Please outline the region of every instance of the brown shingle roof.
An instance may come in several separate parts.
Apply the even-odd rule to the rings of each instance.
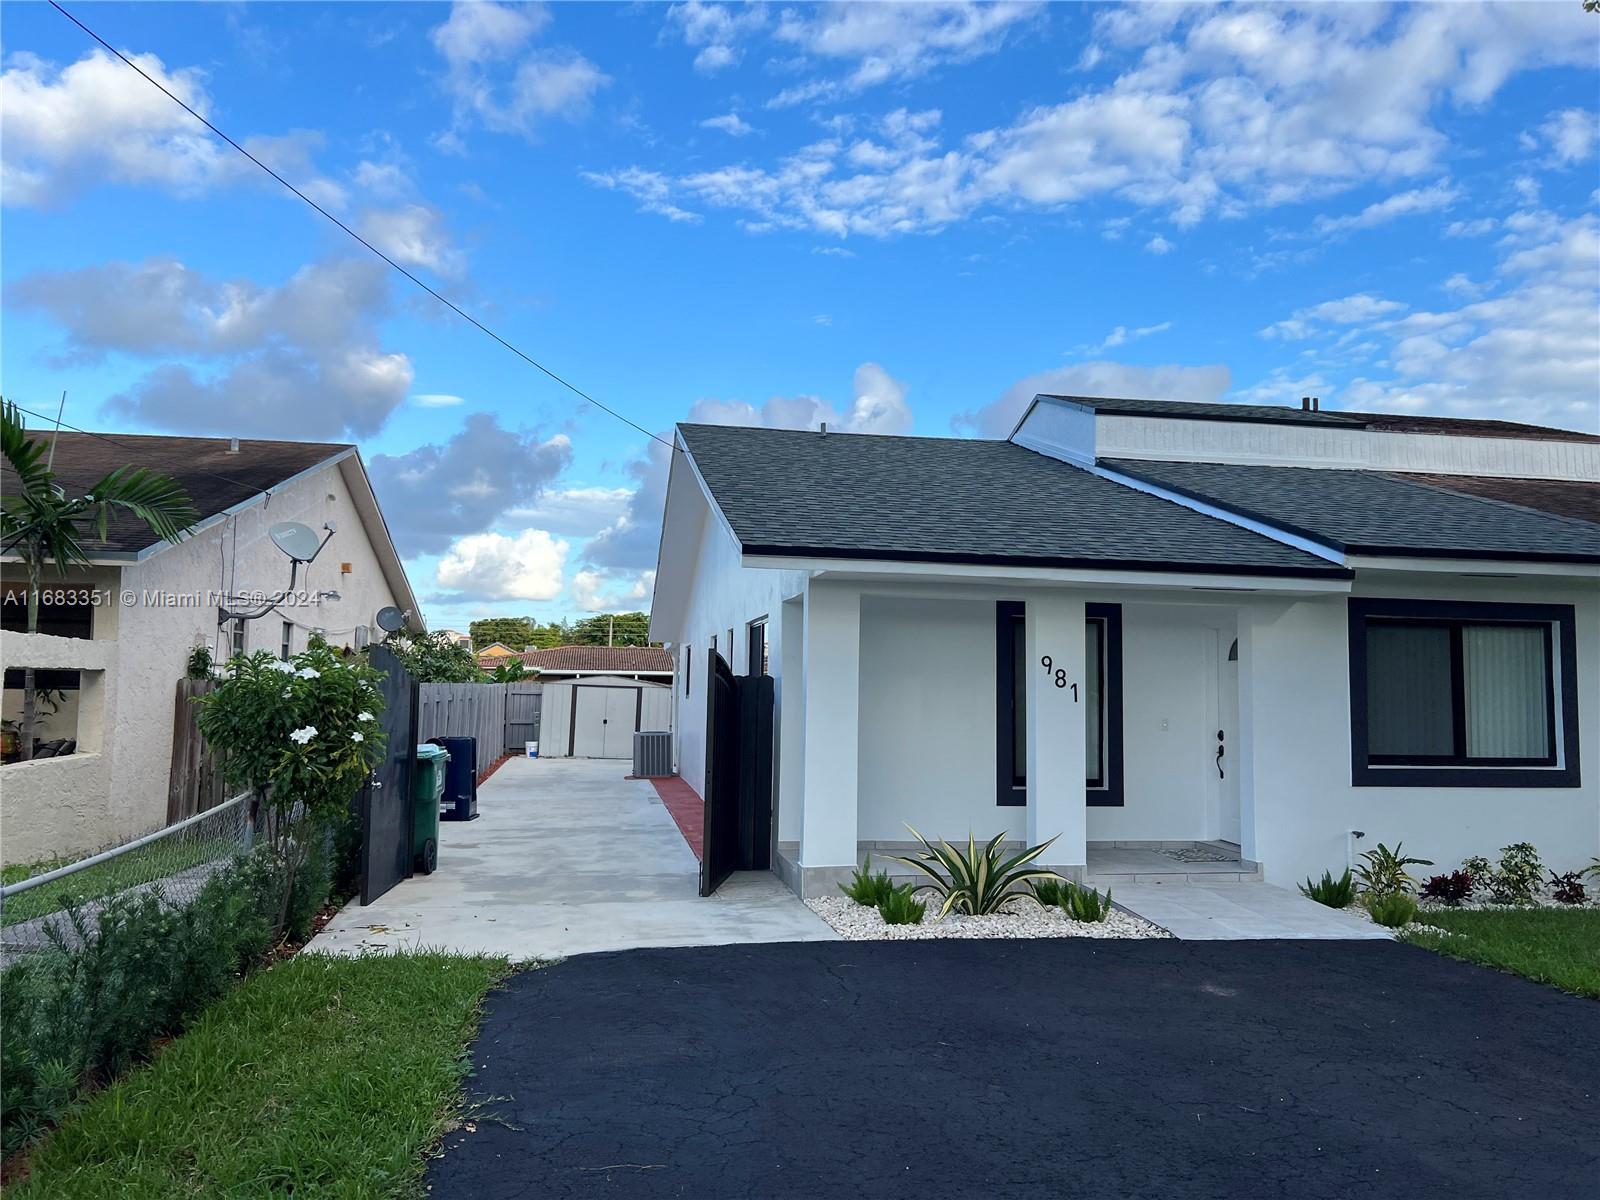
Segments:
[[[354,448],[346,444],[253,440],[240,440],[238,453],[229,453],[229,439],[124,434],[104,435],[63,431],[57,437],[53,467],[57,480],[69,496],[82,494],[111,470],[130,465],[152,469],[175,478],[184,488],[202,520],[234,507],[306,470]],[[84,544],[91,549],[138,553],[159,540],[135,517],[113,514],[106,541],[90,540]],[[15,475],[8,470],[0,474],[0,486],[9,493],[19,485]],[[50,438],[50,430],[29,430],[35,438]]]
[[[658,647],[575,645],[523,652],[520,656],[527,666],[545,672],[599,672],[629,674],[641,672],[671,673],[674,669],[672,655],[665,649]]]
[[[1557,515],[1600,524],[1600,482],[1426,474],[1405,474],[1404,479],[1443,489],[1496,500]]]

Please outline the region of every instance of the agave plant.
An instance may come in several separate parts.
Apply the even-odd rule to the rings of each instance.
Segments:
[[[1071,919],[1085,923],[1102,923],[1112,910],[1111,893],[1109,888],[1103,897],[1096,889],[1067,880],[1062,887],[1060,905]]]
[[[916,855],[896,859],[926,874],[932,880],[917,889],[930,891],[943,898],[938,916],[942,917],[953,911],[969,915],[986,915],[998,912],[1031,881],[1055,876],[1049,869],[1029,867],[1056,839],[1026,849],[1008,858],[1000,846],[1006,834],[999,833],[980,848],[971,834],[964,854],[941,839],[937,844],[932,843],[908,824],[907,828],[923,847]]]
[[[1319,903],[1332,908],[1341,909],[1347,907],[1354,899],[1355,890],[1351,871],[1347,868],[1340,877],[1336,878],[1331,875],[1331,871],[1325,870],[1320,881],[1314,881],[1309,878],[1298,887],[1303,895]]]
[[[901,887],[893,888],[877,901],[876,908],[886,925],[902,925],[921,924],[926,910],[925,902],[915,899],[912,886],[906,885]]]
[[[858,904],[867,907],[878,907],[885,898],[897,889],[886,871],[872,872],[870,854],[863,865],[857,868],[848,884],[839,884],[841,892]]]

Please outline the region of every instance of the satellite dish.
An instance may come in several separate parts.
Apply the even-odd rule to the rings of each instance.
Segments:
[[[405,623],[405,615],[399,608],[391,606],[386,606],[378,611],[375,618],[375,623],[386,632],[396,632],[403,628]]]
[[[315,558],[321,546],[321,540],[313,529],[301,522],[282,522],[269,527],[269,536],[281,551],[297,562],[309,562]]]

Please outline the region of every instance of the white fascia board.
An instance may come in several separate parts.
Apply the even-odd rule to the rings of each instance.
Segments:
[[[1087,469],[1094,465],[1096,449],[1096,412],[1087,405],[1057,397],[1040,395],[1035,397],[1009,436],[1011,442],[1045,456]]]
[[[369,542],[378,560],[381,572],[399,606],[407,615],[407,627],[414,633],[426,632],[419,605],[371,484],[358,450],[352,449],[338,459],[341,474],[359,515]]]
[[[1158,497],[1199,513],[1255,533],[1337,565],[1348,565],[1343,551],[1335,546],[1283,530],[1271,524],[1235,513],[1221,507],[1205,503],[1168,488],[1099,466],[1090,467],[1093,474],[1138,491]]]
[[[845,579],[897,579],[964,582],[986,582],[1004,585],[1053,584],[1164,589],[1344,594],[1350,590],[1350,580],[1338,578],[1148,571],[1114,569],[1038,568],[961,563],[746,555],[741,558],[741,565],[752,568],[807,572]]]
[[[1578,563],[1493,559],[1471,559],[1391,556],[1350,556],[1347,565],[1360,573],[1393,572],[1443,574],[1503,578],[1534,577],[1559,577],[1585,579],[1600,579],[1600,563]]]

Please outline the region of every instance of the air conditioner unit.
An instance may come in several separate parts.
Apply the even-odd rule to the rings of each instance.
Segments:
[[[656,778],[670,776],[674,773],[672,767],[672,741],[670,731],[643,731],[634,733],[633,752],[633,775],[642,778]]]

